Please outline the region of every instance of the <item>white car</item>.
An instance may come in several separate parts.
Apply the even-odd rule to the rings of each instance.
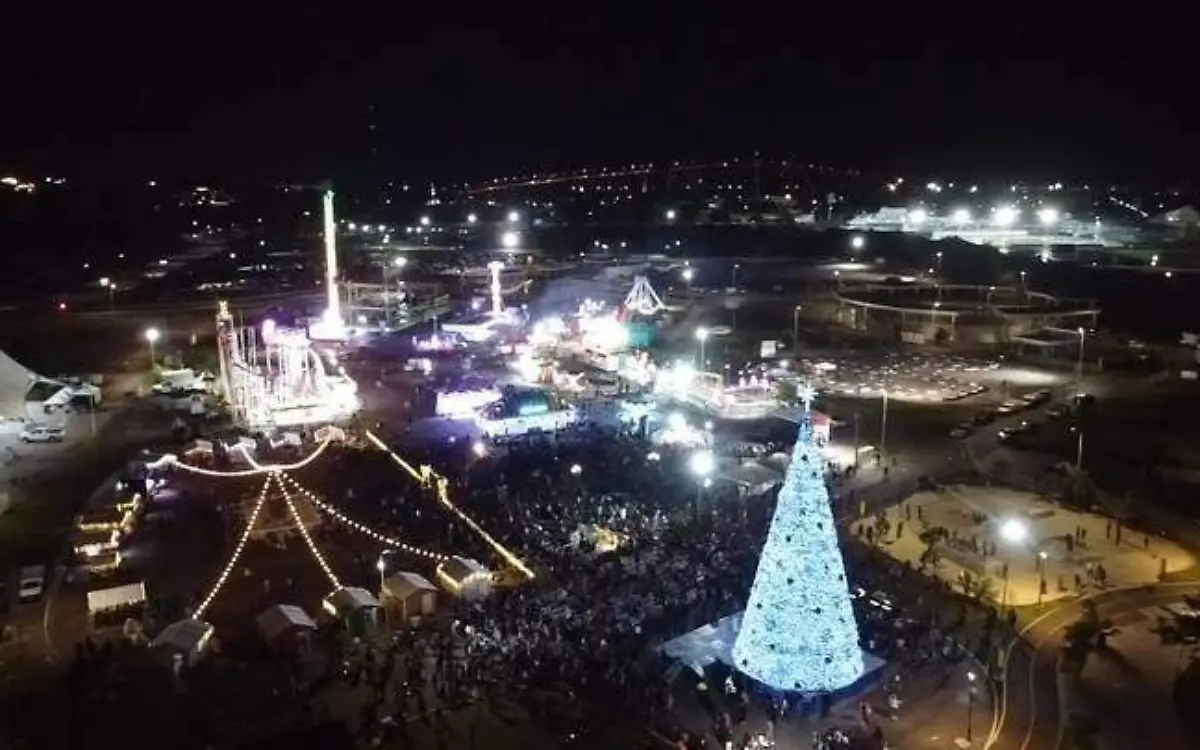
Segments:
[[[1000,405],[996,410],[996,413],[1001,416],[1009,416],[1018,413],[1024,409],[1026,405],[1020,401],[1010,400]]]
[[[39,600],[43,595],[46,573],[46,567],[42,565],[24,567],[20,572],[18,598],[21,603],[30,603]]]
[[[64,430],[61,428],[42,425],[29,425],[22,429],[19,435],[19,441],[26,443],[40,443],[61,442],[64,438]]]

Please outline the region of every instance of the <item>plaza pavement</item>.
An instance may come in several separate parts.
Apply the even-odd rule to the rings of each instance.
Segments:
[[[990,579],[993,599],[1005,606],[1025,606],[1118,586],[1144,585],[1195,566],[1196,558],[1172,541],[1123,527],[1120,523],[1097,514],[1070,510],[1029,493],[998,487],[950,486],[936,492],[919,492],[881,513],[888,530],[875,538],[880,547],[890,555],[918,567],[926,546],[920,538],[923,529],[943,527],[952,537],[936,544],[939,560],[932,572],[949,583],[960,586],[965,572],[973,579]],[[1018,524],[1025,529],[1026,539],[1015,539],[1002,532],[1006,525]],[[1106,575],[1102,581],[1093,574],[1101,565]],[[862,526],[873,524],[875,519],[868,519]],[[1044,578],[1045,592],[1039,591]]]

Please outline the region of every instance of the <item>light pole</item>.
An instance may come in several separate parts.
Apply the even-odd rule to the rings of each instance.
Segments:
[[[968,743],[972,741],[972,729],[973,707],[976,689],[975,685],[976,675],[974,671],[968,671],[967,675],[968,679],[967,723],[966,732],[966,739]]]
[[[699,522],[700,506],[703,491],[709,476],[715,468],[715,459],[713,453],[707,450],[702,450],[693,454],[688,462],[690,468],[697,478],[697,488],[693,505],[693,515],[694,521]]]
[[[699,342],[700,372],[706,372],[705,347],[705,343],[709,334],[708,329],[701,327],[696,330],[696,337]]]
[[[391,300],[388,287],[388,264],[385,263],[381,265],[381,272],[383,287],[384,319],[384,328],[390,327],[391,317]],[[391,266],[399,271],[407,265],[407,258],[403,256],[398,256],[393,259]]]
[[[878,452],[882,461],[882,456],[886,447],[888,404],[888,384],[885,379],[882,390],[882,404],[881,427],[879,451]]]
[[[795,305],[793,313],[793,350],[794,354],[798,352],[798,321],[799,315],[802,309],[802,305]]]
[[[1076,393],[1081,394],[1084,392],[1083,387],[1083,374],[1086,334],[1085,328],[1080,326],[1078,329],[1079,339],[1078,358],[1076,372]]]
[[[1026,279],[1027,272],[1023,270],[1019,272],[1020,282],[1020,291],[1023,303],[1027,294]]]
[[[160,331],[155,327],[150,327],[145,330],[143,335],[149,346],[150,360],[150,366],[152,371],[154,369],[156,360],[155,353],[155,346],[161,335]]]
[[[1082,461],[1084,442],[1084,434],[1082,428],[1077,426],[1071,428],[1077,435],[1077,441],[1076,470],[1081,472],[1082,466]]]
[[[115,285],[110,277],[102,277],[99,281],[100,286],[106,290],[108,295],[109,309],[110,313],[114,308],[114,299]]]
[[[691,296],[692,287],[692,283],[695,273],[692,267],[689,266],[684,268],[681,275],[687,285],[688,296]]]
[[[737,286],[737,273],[741,265],[735,263],[732,268],[731,279],[731,289],[736,290]]]

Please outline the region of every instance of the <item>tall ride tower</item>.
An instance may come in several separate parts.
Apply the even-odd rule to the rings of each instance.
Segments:
[[[323,323],[332,326],[339,326],[343,323],[340,302],[340,295],[338,285],[338,271],[336,241],[336,227],[334,209],[334,193],[332,189],[327,189],[323,195],[323,204],[325,264],[325,276],[327,299],[327,304]]]

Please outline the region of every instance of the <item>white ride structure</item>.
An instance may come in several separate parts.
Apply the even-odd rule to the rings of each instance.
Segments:
[[[342,421],[352,416],[360,407],[356,383],[335,365],[325,362],[314,348],[304,330],[278,327],[272,320],[265,320],[260,328],[235,326],[226,303],[221,302],[217,317],[218,347],[220,363],[221,386],[232,410],[235,423],[246,429],[259,430]]]
[[[646,276],[638,274],[635,278],[632,286],[624,299],[624,308],[629,311],[644,316],[651,316],[667,308],[653,288]]]

